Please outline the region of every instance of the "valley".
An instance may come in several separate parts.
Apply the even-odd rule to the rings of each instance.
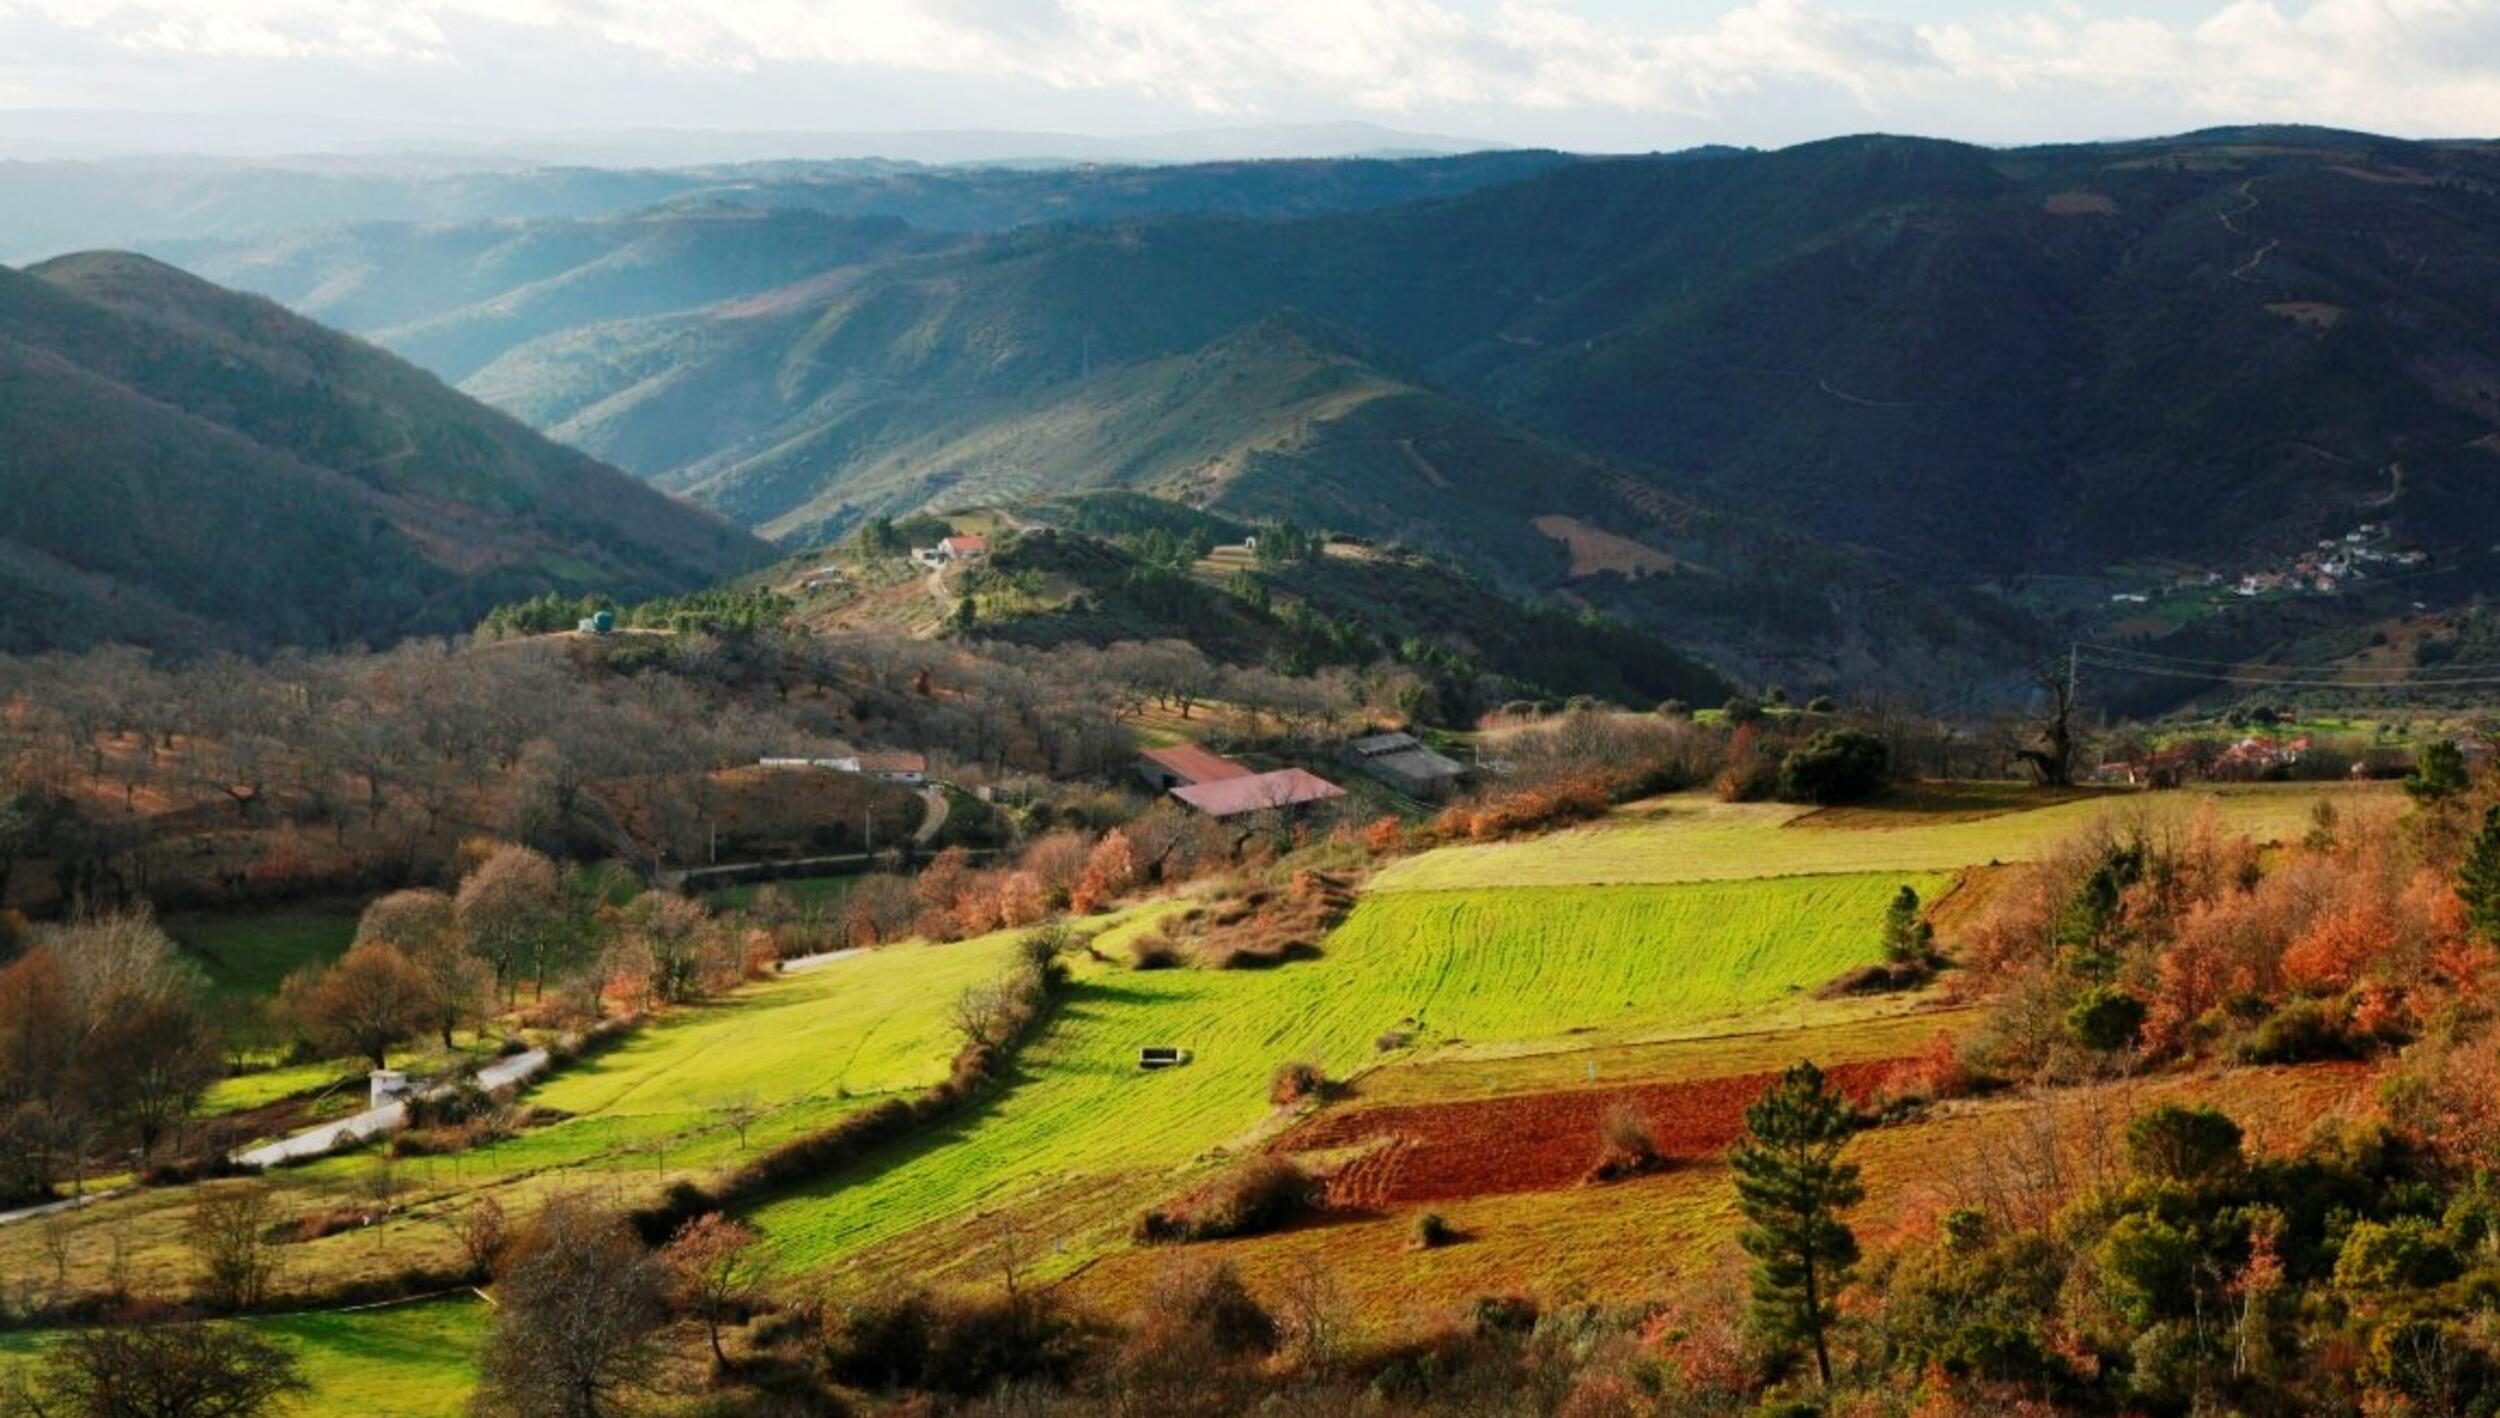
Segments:
[[[604,170],[462,158],[0,163],[0,415],[0,1412],[124,1418],[131,1375],[193,1394],[150,1418],[286,1413],[1009,1418],[1361,1414],[1365,1418],[2175,1418],[2485,1414],[2495,1404],[2500,1062],[2500,630],[2489,462],[2500,445],[2500,147],[2275,124],[2125,141],[2004,147],[1887,135],[1604,157],[1539,149],[1165,164],[808,159]]]
[[[1860,1097],[1901,1085],[1983,1023],[1963,990],[1849,999],[1819,988],[1881,957],[1874,925],[1896,890],[1912,888],[1954,940],[2033,862],[2112,822],[2283,840],[2329,802],[2355,818],[2390,799],[2381,790],[2285,786],[2170,795],[2105,794],[2038,808],[2001,796],[1975,816],[1922,804],[1802,813],[1681,796],[1634,801],[1598,824],[1496,847],[1447,846],[1386,862],[1310,958],[1260,971],[1146,967],[1138,947],[1167,916],[1201,914],[1223,898],[1189,889],[1114,916],[1079,921],[1065,996],[989,1097],[927,1135],[875,1149],[819,1181],[772,1193],[746,1213],[776,1252],[788,1287],[906,1272],[928,1284],[981,1287],[1001,1236],[1019,1237],[1032,1282],[1087,1306],[1132,1304],[1159,1262],[1129,1238],[1136,1216],[1261,1153],[1308,1160],[1343,1220],[1216,1247],[1253,1279],[1281,1284],[1323,1244],[1363,1333],[1387,1334],[1497,1283],[1627,1302],[1707,1266],[1734,1227],[1716,1158],[1771,1071],[1811,1055]],[[326,1213],[395,1173],[387,1218],[292,1246],[279,1283],[327,1288],[404,1271],[457,1273],[457,1216],[490,1201],[517,1215],[535,1198],[587,1184],[623,1198],[654,1197],[944,1077],[950,1001],[1012,962],[1012,932],[942,944],[900,943],[732,992],[653,1024],[523,1092],[516,1106],[547,1121],[443,1157],[336,1156],[268,1176],[280,1223]],[[183,1195],[179,1187],[111,1197],[76,1213],[73,1264],[98,1264],[106,1237],[137,1276],[181,1272]],[[2353,1096],[2351,1073],[2253,1070],[2204,1078],[2198,1096],[2229,1096],[2252,1126]],[[1672,1163],[1660,1177],[1593,1188],[1583,1180],[1607,1108],[1644,1109]],[[1889,1159],[1927,1132],[2020,1127],[2024,1107],[2068,1107],[2055,1101],[1956,1108],[1869,1134],[1869,1151]],[[1449,1172],[1505,1100],[1535,1100],[1510,1170]],[[1880,1160],[1868,1215],[1907,1225],[1928,1174]],[[1283,1062],[1309,1062],[1332,1080],[1326,1104],[1271,1105],[1267,1078]],[[1463,1238],[1447,1260],[1411,1260],[1403,1238],[1420,1208],[1439,1208]],[[0,1227],[11,1270],[40,1268],[47,1229]],[[1187,1051],[1184,1067],[1141,1074],[1137,1051],[1167,1043]],[[326,1386],[363,1373],[304,1339]],[[2177,1081],[2128,1085],[2137,1107]],[[389,1383],[418,1381],[369,1355]]]

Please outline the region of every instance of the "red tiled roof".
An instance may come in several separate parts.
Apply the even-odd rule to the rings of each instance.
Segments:
[[[951,536],[941,539],[940,546],[950,551],[967,552],[985,552],[988,548],[987,538],[983,536]]]
[[[926,755],[916,752],[896,751],[860,754],[858,758],[861,773],[890,773],[899,772],[924,773],[928,768]]]
[[[1189,784],[1198,784],[1252,776],[1252,770],[1195,744],[1183,744],[1145,751],[1142,757],[1164,768]]]
[[[1343,797],[1343,789],[1300,768],[1282,770],[1174,788],[1173,796],[1200,811],[1219,818]]]

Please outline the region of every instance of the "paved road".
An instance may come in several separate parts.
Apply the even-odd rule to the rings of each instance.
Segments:
[[[281,1161],[321,1154],[344,1140],[365,1138],[403,1124],[406,1111],[404,1103],[394,1103],[314,1127],[235,1155],[235,1162],[262,1169]],[[482,1087],[494,1089],[528,1080],[547,1068],[550,1058],[544,1050],[532,1050],[497,1061],[480,1069],[476,1078]],[[114,1188],[0,1213],[0,1226],[71,1211],[120,1194],[125,1188]],[[428,1092],[446,1092],[449,1085],[439,1085]]]
[[[236,1154],[233,1160],[242,1165],[261,1169],[286,1161],[319,1155],[343,1144],[377,1135],[405,1124],[406,1103],[396,1102],[336,1120]],[[490,1090],[523,1082],[543,1071],[551,1061],[545,1050],[532,1050],[490,1063],[477,1072],[478,1085]],[[425,1090],[429,1096],[450,1091],[447,1083]]]
[[[73,1197],[7,1211],[0,1211],[0,1226],[67,1212],[119,1195],[127,1188],[114,1188],[108,1190],[89,1192]]]
[[[785,975],[806,972],[823,966],[866,953],[868,947],[852,947],[838,950],[791,958],[780,963],[779,972]]]

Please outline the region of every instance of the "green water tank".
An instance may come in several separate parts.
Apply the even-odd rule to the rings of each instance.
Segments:
[[[591,627],[594,633],[604,635],[612,633],[615,628],[616,618],[613,610],[603,609],[596,612],[591,618]]]

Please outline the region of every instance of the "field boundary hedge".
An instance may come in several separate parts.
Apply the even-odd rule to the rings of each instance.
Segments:
[[[673,1185],[661,1202],[629,1213],[630,1222],[649,1244],[662,1244],[688,1222],[704,1214],[737,1209],[850,1164],[873,1151],[949,1119],[1000,1080],[1019,1053],[1052,1017],[1065,992],[1065,967],[1054,961],[1021,966],[1010,978],[993,1039],[968,1041],[954,1056],[948,1078],[913,1098],[890,1098],[848,1116],[828,1128],[790,1140],[747,1163],[709,1187],[685,1180]]]

